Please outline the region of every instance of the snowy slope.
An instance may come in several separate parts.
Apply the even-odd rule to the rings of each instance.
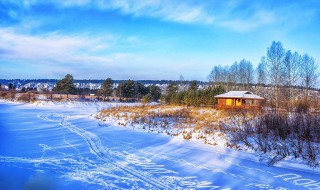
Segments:
[[[172,137],[136,131],[129,129],[112,126],[103,127],[91,116],[98,110],[111,106],[116,106],[120,104],[96,103],[43,103],[36,105],[0,102],[0,133],[2,137],[0,141],[0,189],[21,189],[28,187],[50,186],[59,189],[320,189],[320,171],[304,168],[298,168],[287,162],[271,167],[259,162],[253,154],[222,148],[218,148],[195,142],[187,141]]]

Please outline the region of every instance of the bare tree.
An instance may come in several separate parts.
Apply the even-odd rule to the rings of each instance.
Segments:
[[[246,61],[245,68],[245,78],[247,89],[250,85],[250,84],[254,83],[253,82],[254,71],[252,63],[250,61]]]
[[[294,97],[293,93],[293,89],[295,85],[296,85],[299,78],[300,72],[300,66],[301,56],[296,52],[292,54],[290,50],[288,50],[285,55],[283,63],[284,69],[283,71],[284,77],[283,77],[285,85],[289,87],[289,94],[290,108],[294,107],[293,106],[293,97]]]
[[[266,73],[266,58],[264,55],[261,59],[261,61],[257,67],[256,71],[257,75],[257,84],[261,85],[266,84],[266,78],[267,80],[266,76],[267,78]]]
[[[223,67],[221,69],[221,80],[222,84],[224,84],[228,83],[228,79],[229,67],[227,66]]]
[[[263,86],[264,84],[265,86],[267,78],[266,73],[266,62],[265,64],[266,60],[266,57],[263,56],[261,59],[261,61],[258,65],[256,69],[256,85],[257,83],[256,93],[260,94],[263,89],[264,89]]]
[[[242,87],[243,90],[245,87],[245,85],[247,89],[249,85],[253,82],[253,78],[254,70],[251,62],[244,59],[240,61],[239,66],[239,82],[241,83]]]
[[[245,81],[246,75],[246,60],[244,59],[240,61],[239,66],[239,82],[241,85],[243,90],[244,88]]]
[[[279,107],[279,99],[280,101],[279,95],[280,97],[279,90],[279,86],[281,85],[281,81],[283,72],[283,60],[285,55],[285,51],[283,47],[281,42],[273,42],[271,46],[267,49],[267,54],[266,69],[269,82],[269,83],[273,85],[274,105],[277,110]]]
[[[239,67],[237,62],[235,62],[230,66],[229,71],[230,77],[230,81],[232,85],[232,89],[233,88],[237,85],[239,78]]]
[[[223,74],[225,77],[224,76],[225,84],[226,84],[225,89],[228,91],[232,89],[233,87],[233,77],[229,66],[225,66],[223,69]]]
[[[318,67],[318,65],[312,57],[307,54],[304,54],[301,59],[301,65],[300,63],[301,69],[301,77],[303,84],[305,88],[305,96],[308,97],[308,90],[315,85],[316,82],[319,75],[317,71]]]
[[[214,66],[214,67],[210,73],[208,77],[209,81],[216,84],[221,84],[223,80],[222,77],[223,79],[223,67],[222,69],[221,65],[217,66]]]

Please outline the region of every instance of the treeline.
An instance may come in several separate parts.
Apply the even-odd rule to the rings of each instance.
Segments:
[[[197,81],[192,81],[187,90],[185,90],[179,91],[179,87],[176,83],[172,83],[168,85],[166,89],[166,93],[162,98],[165,102],[169,104],[180,105],[192,106],[201,107],[212,107],[214,106],[216,102],[215,101],[214,96],[225,92],[224,88],[222,86],[214,87],[210,87],[203,89],[198,89],[198,86]]]
[[[76,88],[73,76],[68,73],[62,80],[58,80],[52,91],[42,91],[41,94],[42,98],[44,97],[49,100],[53,100],[70,99],[84,99],[93,98],[102,101],[111,101],[116,99],[122,101],[142,101],[144,102],[159,101],[161,94],[161,89],[155,85],[151,85],[147,86],[139,82],[130,80],[120,82],[119,84],[115,84],[115,82],[110,78],[108,78],[102,82],[102,87],[98,89],[80,88]],[[36,100],[36,97],[40,97],[40,92],[35,89],[28,89],[22,88],[22,90],[17,91],[14,87],[13,83],[10,83],[8,90],[3,89],[0,83],[0,99],[7,99],[12,101],[16,100],[26,102],[31,102]]]
[[[143,100],[145,102],[158,101],[161,95],[161,90],[158,86],[154,85],[145,86],[145,85],[137,81],[129,80],[121,82],[116,86],[114,82],[111,78],[107,78],[107,79],[103,81],[101,89],[97,89],[93,91],[95,97],[99,100],[106,101],[111,101],[110,97],[117,97],[121,101],[139,101]],[[79,89],[77,90],[74,84],[73,75],[68,74],[61,80],[59,80],[53,89],[53,93],[67,94],[67,99],[69,94],[76,94],[76,92],[80,92]]]
[[[255,69],[249,60],[244,59],[239,62],[234,62],[232,65],[223,67],[221,65],[217,66],[214,66],[208,77],[209,81],[215,84],[223,85],[226,90],[251,90],[258,91],[261,95],[268,96],[267,99],[272,107],[277,108],[284,108],[291,109],[295,107],[295,101],[302,98],[310,101],[311,99],[310,89],[314,90],[317,85],[317,80],[319,76],[318,64],[313,57],[307,54],[301,54],[297,52],[293,52],[284,48],[281,42],[273,42],[270,47],[267,48],[266,55],[261,58],[261,61]],[[265,86],[271,86],[271,93],[263,91]],[[252,86],[258,87],[252,90]],[[301,88],[296,88],[298,86]]]
[[[52,85],[54,85],[60,80],[56,79],[0,79],[0,84],[8,86],[11,82],[14,88],[20,87],[29,83],[33,84],[40,83],[46,83]],[[138,80],[136,81],[145,85],[163,85],[173,83],[177,83],[185,85],[189,85],[192,81],[186,80]],[[98,85],[103,84],[104,80],[100,79],[74,79],[74,83],[83,84],[89,84],[89,83]],[[113,80],[114,84],[118,84],[122,82],[124,82],[127,80]],[[198,81],[199,86],[200,85],[207,85],[208,83],[209,82],[202,81]]]

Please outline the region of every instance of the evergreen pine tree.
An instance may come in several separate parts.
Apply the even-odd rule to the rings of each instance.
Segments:
[[[158,86],[154,85],[152,85],[148,87],[149,91],[149,93],[151,101],[158,101],[160,98],[161,94],[161,90]]]
[[[61,94],[65,93],[66,94],[68,99],[68,95],[74,93],[75,89],[75,86],[73,82],[73,76],[69,74],[67,74],[64,78],[57,82],[56,87],[55,85],[54,91],[56,91],[60,93]]]
[[[105,101],[105,98],[111,96],[113,91],[113,80],[110,78],[108,78],[103,82],[102,93]]]

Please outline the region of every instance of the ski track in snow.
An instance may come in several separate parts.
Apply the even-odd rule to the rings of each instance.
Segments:
[[[122,171],[123,174],[128,175],[127,179],[134,183],[129,185],[141,185],[135,187],[140,189],[142,184],[146,187],[160,189],[170,189],[193,188],[217,188],[217,186],[213,186],[210,182],[204,181],[198,181],[196,177],[192,176],[184,177],[173,176],[168,174],[175,174],[176,172],[167,169],[162,165],[154,163],[149,159],[144,157],[137,156],[124,151],[120,151],[112,150],[112,148],[106,149],[101,143],[100,139],[94,134],[85,130],[79,128],[73,125],[67,121],[67,117],[61,114],[56,115],[52,114],[50,115],[40,115],[39,118],[48,121],[55,122],[59,122],[59,125],[80,136],[85,139],[91,152],[97,156],[101,160],[111,165],[119,171]],[[141,184],[137,184],[139,181]]]

